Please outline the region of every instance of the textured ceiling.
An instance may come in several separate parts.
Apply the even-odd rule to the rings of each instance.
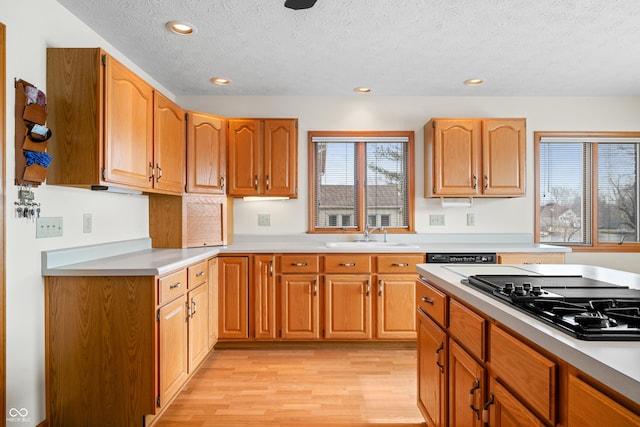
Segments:
[[[270,96],[353,95],[355,86],[367,86],[373,89],[372,95],[473,95],[494,96],[553,95],[640,95],[640,0],[318,0],[314,8],[297,11],[285,8],[282,0],[57,0],[65,7],[176,95],[266,95]],[[197,33],[189,37],[174,35],[166,30],[165,23],[171,20],[188,21],[197,27]],[[230,78],[234,84],[225,87],[213,86],[208,80],[214,76]],[[478,87],[467,87],[461,82],[470,78],[483,78],[487,83]]]

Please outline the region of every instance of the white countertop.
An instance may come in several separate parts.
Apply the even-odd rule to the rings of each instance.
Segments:
[[[606,385],[618,391],[640,405],[640,341],[586,341],[577,339],[513,308],[460,282],[466,276],[474,274],[536,274],[559,275],[578,275],[640,289],[640,275],[601,267],[577,265],[504,265],[418,264],[417,270],[419,274],[449,293],[475,307],[482,312],[527,338]]]
[[[570,252],[569,248],[549,245],[529,243],[433,243],[414,240],[389,239],[393,245],[398,242],[398,246],[370,245],[340,246],[328,247],[327,242],[342,244],[347,241],[328,240],[324,241],[315,238],[295,236],[264,236],[249,241],[243,240],[228,246],[203,247],[183,249],[163,249],[151,247],[151,239],[147,238],[47,251],[42,252],[42,276],[99,276],[103,275],[122,276],[161,275],[219,254],[286,253],[418,253],[422,254],[439,252],[444,253],[467,252],[483,253],[504,252]]]

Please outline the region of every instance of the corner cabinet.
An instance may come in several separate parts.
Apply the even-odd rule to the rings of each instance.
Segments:
[[[228,119],[228,194],[233,197],[256,196],[272,196],[297,198],[297,163],[298,123],[297,119]]]
[[[425,146],[425,170],[430,171],[425,174],[425,197],[521,197],[525,195],[526,136],[525,119],[497,119],[432,119],[424,126]]]
[[[86,187],[100,189],[112,186],[143,191],[178,194],[184,189],[185,147],[184,114],[180,108],[119,62],[99,48],[48,48],[47,55],[48,124],[55,130],[47,149],[54,159],[48,171],[47,184]]]
[[[187,166],[186,189],[187,193],[211,194],[225,194],[226,166],[226,139],[227,123],[225,118],[212,115],[188,111],[187,116]]]

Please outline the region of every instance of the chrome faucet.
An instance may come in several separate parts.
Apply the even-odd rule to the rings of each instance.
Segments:
[[[377,230],[384,231],[384,227],[380,226],[370,227],[367,225],[364,230],[363,233],[363,238],[366,242],[370,241],[371,235]],[[384,233],[384,238],[386,243],[386,230]]]

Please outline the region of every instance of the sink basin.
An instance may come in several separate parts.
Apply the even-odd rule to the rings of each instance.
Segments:
[[[344,241],[340,242],[327,242],[325,246],[332,248],[398,248],[419,248],[419,245],[415,244],[400,242],[367,241]]]

